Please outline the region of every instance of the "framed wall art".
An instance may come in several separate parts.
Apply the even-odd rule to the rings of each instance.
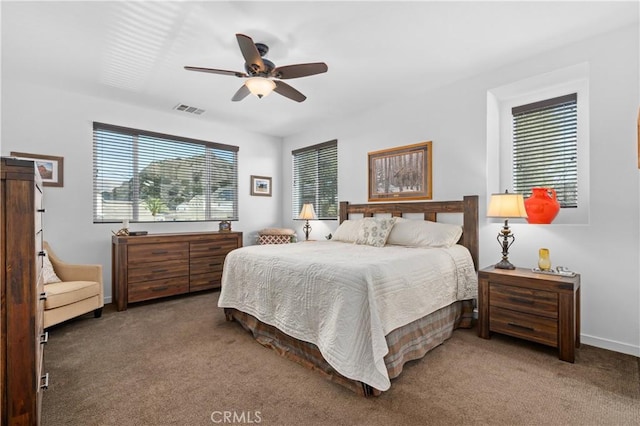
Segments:
[[[254,196],[272,196],[272,177],[256,176],[252,175],[250,178],[251,182],[251,190],[250,194]]]
[[[368,202],[398,200],[427,200],[432,199],[432,141],[372,152],[368,153]]]
[[[63,157],[16,152],[11,152],[10,155],[16,157],[34,161],[42,180],[44,186],[63,187]]]

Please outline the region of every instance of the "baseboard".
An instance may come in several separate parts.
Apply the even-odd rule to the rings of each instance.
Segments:
[[[110,296],[106,296],[108,297],[104,297],[104,304],[108,304],[112,303],[112,297]]]
[[[581,343],[592,346],[613,351],[635,356],[640,358],[640,346],[634,346],[629,344],[597,337],[582,334],[580,335]]]

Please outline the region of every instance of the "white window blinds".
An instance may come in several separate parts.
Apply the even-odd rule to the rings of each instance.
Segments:
[[[533,187],[546,187],[555,189],[561,207],[578,207],[577,119],[577,97],[575,93],[559,97],[512,108],[513,122],[513,175],[514,191],[529,196]]]
[[[99,123],[93,123],[94,223],[117,222],[127,219],[132,222],[184,221],[238,220],[237,196],[237,157],[238,147]]]
[[[312,203],[318,219],[336,219],[338,215],[337,184],[337,172],[338,168],[337,153],[337,139],[323,143],[292,151],[293,165],[292,217],[296,219],[300,213],[302,205],[308,203]]]

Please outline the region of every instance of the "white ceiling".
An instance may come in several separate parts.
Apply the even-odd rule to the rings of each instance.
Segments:
[[[2,84],[17,78],[177,114],[172,108],[180,103],[204,109],[205,113],[192,119],[221,122],[260,133],[285,137],[322,122],[359,113],[379,104],[415,95],[416,90],[427,90],[561,46],[638,21],[638,1],[618,2],[571,1],[567,2],[454,2],[448,1],[379,2],[266,2],[212,1],[148,2],[19,2],[3,1],[1,5],[2,25]],[[234,34],[243,33],[271,47],[267,57],[278,66],[309,62],[327,62],[328,73],[286,81],[307,96],[306,102],[298,103],[274,94],[259,100],[251,95],[239,103],[230,100],[243,81],[235,77],[184,71],[184,65],[244,71],[242,56]]]

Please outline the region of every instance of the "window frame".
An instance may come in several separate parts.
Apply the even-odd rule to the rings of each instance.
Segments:
[[[177,213],[170,222],[176,223],[197,222],[207,222],[225,220],[238,220],[238,155],[239,147],[235,146],[185,137],[97,122],[93,122],[92,142],[93,170],[93,204],[92,209],[93,223],[119,223],[126,219],[132,223],[152,223],[165,222],[154,217],[150,220],[141,220],[140,212],[141,192],[139,180],[140,174],[147,166],[135,170],[137,165],[138,155],[138,138],[146,138],[145,144],[155,144],[163,141],[178,145],[185,144],[184,157],[179,154],[167,159],[186,158],[193,155],[193,148],[202,147],[202,151],[205,172],[203,176],[202,189],[205,200],[205,205],[202,211],[203,219],[179,219]],[[130,149],[131,154],[123,153],[122,157],[130,157],[130,162],[125,162],[122,170],[131,169],[133,176],[130,177],[132,194],[127,201],[131,202],[130,214],[124,214],[125,210],[113,212],[118,218],[99,218],[99,200],[104,190],[100,188],[100,183],[97,170],[101,154],[97,152],[99,141],[97,136],[100,131],[109,132],[120,135],[123,139],[131,138],[131,144],[125,148]],[[233,176],[230,175],[232,195],[231,204],[232,210],[231,214],[215,215],[215,210],[211,210],[211,194],[207,189],[211,187],[211,178],[219,177],[211,169],[214,150],[221,151],[231,155],[230,165]],[[122,160],[119,156],[112,156],[108,161],[117,161]],[[151,162],[158,161],[156,156],[150,156]],[[110,141],[111,148],[115,148],[116,142]],[[126,184],[127,180],[123,180],[120,185]],[[115,167],[110,171],[118,171]],[[114,141],[119,137],[114,136]]]
[[[328,209],[335,212],[335,216],[329,215],[323,215],[323,209],[320,209],[320,203],[319,198],[321,198],[320,179],[316,172],[315,189],[316,194],[312,203],[318,220],[337,220],[339,214],[338,210],[339,206],[338,197],[338,143],[337,138],[329,141],[297,149],[291,150],[292,172],[292,219],[297,219],[303,204],[310,200],[303,201],[297,187],[299,179],[297,175],[298,170],[296,167],[296,155],[311,152],[315,152],[317,157],[315,161],[319,161],[319,156],[320,150],[327,148],[332,148],[335,152],[335,185],[332,189],[335,194]]]

